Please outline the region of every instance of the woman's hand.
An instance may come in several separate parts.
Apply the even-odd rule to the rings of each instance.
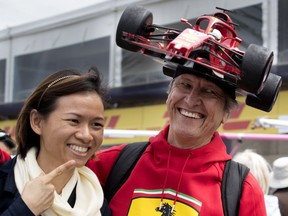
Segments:
[[[55,187],[54,186],[51,182],[57,177],[61,175],[65,172],[75,168],[76,164],[75,160],[71,160],[61,165],[49,173],[45,175],[46,174],[42,174],[36,178],[26,183],[22,192],[21,196],[23,200],[28,207],[35,215],[39,215],[46,210],[52,205],[54,198]]]

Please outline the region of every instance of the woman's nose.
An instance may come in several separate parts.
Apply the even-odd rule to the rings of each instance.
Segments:
[[[83,126],[77,131],[76,136],[77,138],[82,140],[86,143],[91,141],[93,139],[93,135],[92,137],[90,130],[88,126]]]

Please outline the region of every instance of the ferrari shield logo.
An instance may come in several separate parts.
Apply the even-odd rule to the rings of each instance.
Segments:
[[[177,216],[189,215],[190,216],[198,216],[201,209],[201,202],[193,198],[181,193],[178,194],[176,199],[176,192],[170,189],[166,189],[162,195],[162,190],[151,190],[135,189],[133,195],[130,205],[129,211],[127,215],[128,216]]]

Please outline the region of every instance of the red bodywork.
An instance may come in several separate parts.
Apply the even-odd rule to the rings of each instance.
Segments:
[[[242,40],[238,36],[231,19],[225,12],[218,12],[213,15],[205,15],[201,16],[196,20],[195,25],[191,25],[187,20],[181,18],[181,22],[185,23],[190,26],[182,31],[173,30],[165,28],[165,31],[160,40],[155,38],[157,37],[155,32],[151,32],[149,38],[124,32],[122,35],[132,43],[142,47],[142,52],[146,55],[152,56],[157,58],[161,58],[165,62],[169,62],[179,64],[178,60],[183,62],[194,62],[205,66],[213,70],[214,74],[221,78],[224,78],[224,74],[228,75],[235,83],[239,79],[241,79],[241,75],[239,63],[242,59],[244,52],[238,49],[239,44]],[[160,26],[156,26],[155,29],[159,30]],[[215,36],[215,31],[218,33]]]
[[[237,33],[234,28],[234,24],[228,24],[233,22],[232,21],[229,16],[224,13],[217,13],[212,16],[205,15],[200,17],[196,20],[196,24],[191,28],[187,28],[182,32],[172,41],[165,47],[162,48],[166,49],[171,58],[172,53],[188,58],[192,57],[194,60],[204,63],[209,65],[215,69],[215,67],[221,70],[226,71],[240,75],[239,67],[236,67],[237,63],[233,61],[233,56],[235,53],[243,55],[245,53],[238,49],[238,45],[242,40],[238,37]],[[193,58],[193,54],[200,51],[205,51],[205,50],[209,52],[209,59],[197,56],[197,57]],[[214,29],[218,30],[221,34],[221,38],[217,40],[213,34]],[[222,21],[219,17],[226,17],[226,22]],[[182,20],[182,22],[187,22],[186,20]]]

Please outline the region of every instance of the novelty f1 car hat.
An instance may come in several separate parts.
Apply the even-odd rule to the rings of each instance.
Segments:
[[[239,44],[243,41],[238,36],[233,22],[228,13],[233,12],[222,8],[216,8],[224,12],[217,12],[213,14],[203,15],[197,18],[194,24],[190,23],[187,19],[181,19],[181,22],[186,24],[186,28],[180,29],[170,28],[166,26],[161,26],[153,23],[153,13],[141,6],[132,5],[125,9],[119,21],[116,33],[116,44],[122,48],[134,52],[138,52],[155,60],[164,62],[164,66],[163,70],[164,74],[173,78],[183,73],[193,73],[208,79],[212,81],[218,85],[235,100],[235,92],[247,97],[245,103],[249,106],[268,112],[272,110],[278,95],[282,82],[282,78],[276,74],[270,73],[274,56],[273,52],[261,46],[254,44],[250,44],[245,51],[240,49]],[[208,24],[202,26],[202,22],[208,22]]]

